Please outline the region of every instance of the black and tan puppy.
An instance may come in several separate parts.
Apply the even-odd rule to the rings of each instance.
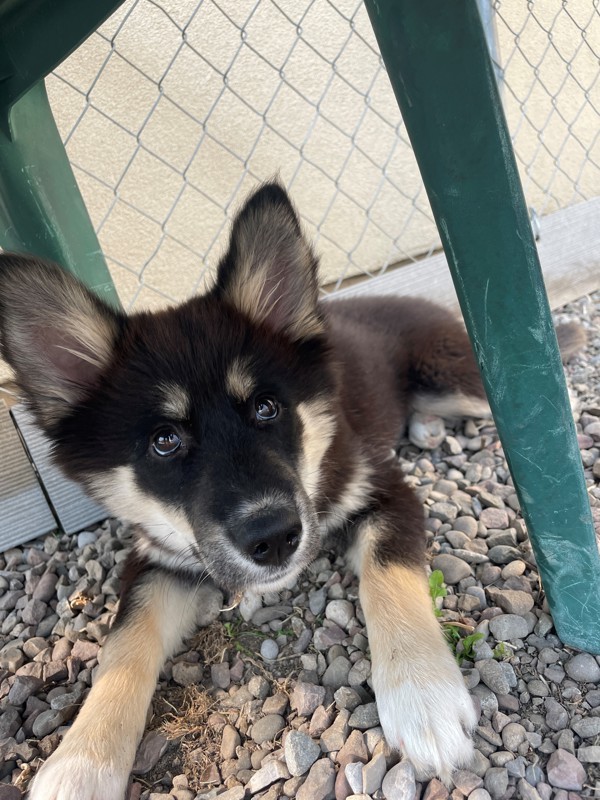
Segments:
[[[373,681],[381,722],[389,744],[402,750],[419,771],[448,779],[454,768],[468,763],[472,750],[469,732],[476,720],[471,700],[433,612],[424,570],[423,512],[390,453],[412,410],[462,414],[486,413],[487,405],[470,346],[462,327],[441,309],[419,300],[383,299],[318,302],[317,260],[283,188],[269,183],[252,195],[234,220],[228,250],[221,261],[212,290],[173,309],[128,315],[110,309],[59,268],[20,255],[0,255],[0,331],[2,348],[37,419],[54,443],[56,462],[114,514],[138,525],[118,617],[103,650],[101,666],[88,699],[55,754],[42,766],[31,792],[31,800],[120,800],[124,794],[161,665],[198,622],[197,586],[208,576],[227,593],[275,590],[303,569],[317,554],[324,535],[332,533],[346,542],[350,562],[360,577],[360,599],[366,618],[372,658]]]

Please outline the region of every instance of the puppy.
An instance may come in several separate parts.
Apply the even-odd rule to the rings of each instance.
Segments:
[[[473,752],[469,733],[477,721],[472,703],[432,609],[424,567],[423,512],[391,452],[411,413],[486,414],[489,410],[468,339],[461,325],[442,309],[416,299],[376,298],[319,302],[316,258],[283,187],[273,182],[258,189],[238,213],[212,289],[172,309],[127,315],[104,304],[67,273],[35,258],[8,254],[0,255],[0,333],[2,349],[37,420],[53,442],[56,462],[116,516],[136,524],[135,544],[128,561],[119,613],[107,640],[93,689],[57,751],[44,764],[33,783],[30,800],[119,800],[123,797],[162,663],[194,629],[201,609],[197,587],[208,577],[226,593],[278,590],[311,562],[328,533],[345,543],[350,563],[360,578],[360,597],[370,640],[373,685],[386,740],[410,759],[419,773],[448,779],[456,767],[467,765]]]

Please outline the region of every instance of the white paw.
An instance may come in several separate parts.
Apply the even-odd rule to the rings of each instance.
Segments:
[[[59,751],[47,760],[36,776],[28,796],[28,800],[124,800],[130,772],[119,768],[112,768],[105,764],[99,764],[97,760],[83,753],[75,755],[63,755]]]
[[[434,449],[443,443],[446,437],[446,431],[445,424],[442,418],[428,414],[418,412],[414,412],[410,417],[408,429],[408,437],[411,443],[420,448],[425,449]]]
[[[425,668],[422,673],[416,668],[413,677],[396,686],[390,686],[374,680],[379,716],[387,742],[392,747],[401,751],[412,763],[419,778],[438,776],[448,785],[453,771],[458,768],[468,766],[473,754],[473,744],[469,735],[477,721],[473,703],[457,667],[454,671],[446,670],[436,679],[431,677],[431,669]]]

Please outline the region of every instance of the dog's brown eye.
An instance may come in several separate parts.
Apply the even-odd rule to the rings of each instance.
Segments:
[[[270,397],[263,396],[256,399],[255,404],[255,411],[256,419],[260,421],[267,421],[275,419],[279,412],[279,407],[276,401]]]
[[[172,429],[161,429],[154,437],[152,444],[153,449],[156,454],[162,457],[166,456],[170,456],[177,452],[182,445],[182,441],[179,435]]]

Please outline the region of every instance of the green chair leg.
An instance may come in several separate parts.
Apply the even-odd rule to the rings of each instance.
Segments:
[[[438,226],[459,299],[521,505],[558,634],[566,644],[600,654],[600,562],[567,391],[544,285],[510,140],[475,0],[364,0],[411,140]]]
[[[3,249],[33,253],[55,261],[73,273],[109,303],[118,306],[119,300],[90,219],[80,193],[52,114],[43,81],[40,81],[15,103],[5,115],[0,125],[0,245]]]

